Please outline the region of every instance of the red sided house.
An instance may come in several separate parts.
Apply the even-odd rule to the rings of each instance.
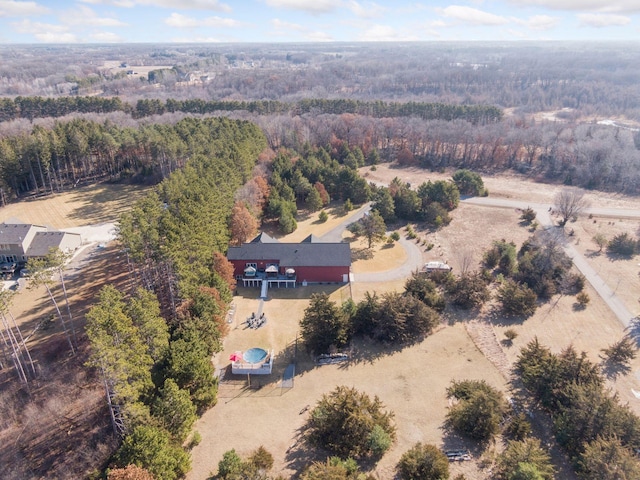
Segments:
[[[317,283],[348,283],[351,263],[351,252],[349,243],[326,243],[311,235],[300,243],[282,243],[263,232],[250,242],[237,247],[229,247],[227,257],[234,266],[234,274],[240,286],[262,286],[264,280],[269,287],[294,287],[298,284]]]

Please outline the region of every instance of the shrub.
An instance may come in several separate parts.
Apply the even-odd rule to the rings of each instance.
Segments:
[[[590,298],[588,294],[585,292],[581,292],[576,295],[576,300],[579,306],[582,308],[586,307],[586,305],[590,302]]]
[[[518,440],[509,442],[506,449],[498,456],[496,477],[501,480],[529,479],[552,480],[554,477],[554,471],[549,454],[542,448],[538,439],[528,438],[519,442]]]
[[[345,386],[339,386],[333,392],[324,395],[310,414],[310,418],[306,427],[309,433],[309,439],[312,444],[326,449],[344,457],[362,458],[381,454],[384,447],[388,448],[395,437],[395,426],[393,422],[393,413],[385,411],[383,403],[376,396],[373,400],[366,394]]]
[[[200,444],[202,439],[201,435],[198,431],[194,431],[188,443],[188,449],[192,449],[196,446]]]
[[[382,456],[390,447],[393,441],[390,435],[379,425],[374,425],[374,426],[368,437],[368,448],[371,453],[372,457],[378,458]]]
[[[536,217],[536,213],[531,207],[527,207],[523,212],[520,217],[520,219],[529,224],[534,221]]]
[[[390,238],[394,241],[399,241],[400,239],[400,234],[396,231],[395,231],[391,233]]]
[[[339,457],[333,457],[327,458],[326,462],[313,462],[301,475],[301,480],[374,480],[371,475],[366,476],[360,472],[359,466],[355,460],[351,458],[344,460]]]
[[[601,233],[598,233],[594,235],[592,239],[596,244],[599,248],[598,252],[601,252],[604,247],[607,246],[608,241],[607,240],[605,235]]]
[[[449,462],[447,457],[434,445],[418,443],[402,455],[397,465],[396,469],[401,479],[408,480],[444,480],[449,478]]]
[[[328,213],[324,210],[322,210],[319,214],[319,222],[324,223],[328,220]]]
[[[521,412],[513,416],[510,420],[505,429],[505,434],[514,440],[523,440],[528,437],[531,433],[532,427],[525,414]]]
[[[465,380],[460,382],[452,382],[452,386],[447,389],[447,398],[455,398],[459,401],[451,407],[446,417],[447,424],[456,431],[475,440],[484,441],[491,440],[499,431],[501,422],[506,410],[506,403],[501,392],[490,386],[484,381]]]
[[[243,466],[243,462],[240,456],[236,453],[235,448],[224,453],[222,458],[218,464],[218,477],[222,479],[232,478],[240,474],[242,470]]]
[[[510,329],[505,330],[504,335],[506,339],[510,342],[513,342],[514,339],[517,338],[518,334],[515,330],[510,328]]]
[[[628,257],[633,256],[637,247],[637,243],[635,239],[625,232],[614,236],[607,246],[607,250],[611,253],[613,253]]]
[[[506,280],[498,290],[497,297],[502,306],[502,310],[505,315],[512,316],[530,316],[534,314],[537,307],[537,297],[534,291],[528,287],[511,280]]]
[[[464,309],[476,308],[481,306],[490,299],[490,293],[484,279],[479,274],[466,274],[447,283],[447,294],[450,296],[452,303]]]
[[[253,466],[259,470],[267,471],[271,469],[273,465],[274,461],[273,455],[268,451],[262,445],[252,453],[248,460]]]

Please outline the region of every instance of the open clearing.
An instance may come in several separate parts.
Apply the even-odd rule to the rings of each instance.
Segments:
[[[137,199],[141,197],[148,191],[149,187],[134,185],[98,184],[79,188],[67,192],[41,197],[34,197],[15,203],[11,203],[0,209],[0,221],[6,222],[12,219],[18,219],[26,223],[30,223],[62,229],[81,226],[115,222],[121,213],[130,208]]]
[[[447,309],[443,325],[423,342],[401,350],[388,350],[363,342],[354,344],[352,363],[317,367],[301,348],[295,349],[298,324],[312,292],[323,290],[339,303],[351,297],[357,302],[369,291],[383,292],[403,289],[404,279],[373,283],[356,282],[346,286],[317,286],[306,288],[271,290],[263,308],[269,322],[258,330],[246,329],[241,322],[259,307],[258,290],[240,289],[234,300],[238,308],[223,350],[214,360],[219,370],[227,370],[231,352],[255,346],[276,350],[276,362],[272,376],[251,378],[253,388],[247,388],[247,379],[226,375],[221,383],[218,405],[205,413],[195,426],[202,436],[202,443],[192,451],[193,467],[187,478],[201,480],[216,472],[223,453],[233,448],[244,456],[263,444],[275,457],[274,471],[287,475],[313,459],[297,439],[307,416],[306,406],[312,407],[322,395],[341,383],[377,395],[396,416],[398,440],[372,471],[381,479],[393,479],[393,468],[402,453],[419,441],[450,447],[470,446],[466,441],[448,436],[441,428],[447,408],[445,389],[452,379],[479,378],[506,390],[504,366],[514,361],[520,348],[535,336],[556,352],[572,344],[578,350],[585,350],[595,362],[601,349],[620,339],[625,331],[592,289],[586,288],[592,300],[585,310],[574,309],[574,297],[555,297],[526,321],[502,319],[490,304],[480,312],[463,312]],[[453,222],[438,233],[416,229],[424,261],[435,260],[447,261],[457,272],[462,253],[469,252],[477,263],[493,240],[502,238],[520,245],[531,233],[519,223],[519,211],[463,204],[453,214]],[[130,206],[135,195],[142,195],[142,188],[98,185],[47,198],[10,205],[0,210],[2,221],[17,216],[20,220],[65,228],[113,221],[122,210]],[[638,222],[611,218],[581,219],[570,226],[575,232],[572,241],[632,312],[637,312],[638,259],[619,259],[600,254],[591,239],[595,231],[603,231],[609,239],[620,230],[635,234]],[[76,275],[68,286],[79,312],[84,312],[101,284],[127,280],[124,272],[113,265],[119,252],[107,248],[103,252],[88,250],[86,260],[72,268]],[[560,186],[536,184],[511,177],[483,177],[492,197],[523,199],[538,203],[551,203]],[[400,245],[375,247],[373,256],[366,255],[361,241],[353,241],[355,274],[392,270],[405,261],[406,254]],[[52,312],[44,291],[23,290],[17,295],[12,311],[27,331]],[[363,170],[368,179],[387,184],[395,175],[416,186],[422,181],[449,178],[449,174],[435,174],[419,169],[396,169],[380,164],[375,171]],[[629,373],[608,380],[635,412],[640,414],[640,401],[633,396],[631,389],[640,390],[640,360],[635,360]],[[316,215],[298,221],[298,229],[282,241],[299,241],[312,232],[320,237],[346,218],[331,212],[329,221],[319,225]],[[638,208],[638,201],[628,197],[589,192],[592,203],[613,208]],[[453,476],[461,472],[471,479],[490,479],[492,474],[475,461],[452,464]],[[297,369],[293,389],[280,389],[281,372],[296,354]],[[41,344],[54,341],[60,346],[60,333],[54,329],[40,332],[29,341]],[[510,327],[519,332],[511,347],[501,343],[505,329]],[[78,408],[75,412],[63,411],[70,418],[81,418]],[[60,472],[58,478],[78,478]],[[476,458],[482,452],[471,449]],[[90,398],[98,400],[100,391]],[[562,479],[573,478],[563,472]]]

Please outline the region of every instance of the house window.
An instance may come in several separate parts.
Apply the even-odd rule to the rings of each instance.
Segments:
[[[246,264],[245,268],[252,267],[256,269],[257,271],[257,263],[246,263]]]

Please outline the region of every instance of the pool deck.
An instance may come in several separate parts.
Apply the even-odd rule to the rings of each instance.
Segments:
[[[232,361],[231,366],[232,374],[248,374],[267,375],[272,373],[274,354],[273,350],[267,352],[267,356],[265,360],[257,363],[251,363],[244,361]]]

